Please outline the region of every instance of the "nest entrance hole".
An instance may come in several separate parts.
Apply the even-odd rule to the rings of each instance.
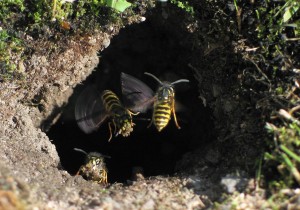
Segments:
[[[110,46],[100,54],[100,62],[97,69],[91,74],[83,84],[76,87],[73,95],[57,123],[53,125],[47,134],[53,141],[57,148],[63,168],[71,174],[75,174],[84,161],[84,154],[74,151],[74,148],[79,148],[88,152],[99,152],[112,158],[106,160],[108,171],[108,179],[109,183],[118,182],[124,182],[131,179],[134,171],[137,167],[143,170],[144,176],[169,175],[176,173],[176,164],[186,153],[202,147],[213,139],[215,134],[211,111],[207,108],[203,107],[202,102],[199,98],[198,83],[195,79],[192,71],[187,65],[193,55],[191,51],[192,46],[188,45],[185,41],[189,35],[179,24],[174,24],[174,20],[180,20],[176,18],[163,19],[159,10],[151,13],[143,23],[132,25],[121,30],[119,34],[112,39]],[[107,123],[103,124],[97,132],[87,135],[80,130],[74,118],[74,109],[77,97],[87,84],[97,84],[98,89],[110,89],[116,92],[120,97],[120,72],[123,72],[135,76],[150,86],[154,91],[157,87],[157,83],[151,78],[145,76],[143,72],[150,72],[162,80],[173,81],[184,78],[189,79],[190,84],[181,84],[176,87],[176,99],[182,106],[182,110],[177,112],[177,116],[181,129],[176,128],[173,117],[167,126],[162,132],[158,132],[154,126],[147,128],[149,122],[140,118],[150,119],[152,113],[135,117],[133,121],[137,124],[130,136],[126,138],[119,136],[108,142],[109,134]]]

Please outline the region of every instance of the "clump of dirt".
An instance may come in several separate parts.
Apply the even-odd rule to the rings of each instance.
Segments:
[[[44,40],[30,41],[32,47],[36,49],[30,60],[26,61],[30,82],[27,88],[7,89],[1,93],[0,101],[2,105],[1,140],[0,172],[6,185],[8,177],[18,177],[24,185],[8,190],[20,195],[25,192],[26,196],[19,196],[30,207],[43,207],[56,209],[83,208],[130,209],[134,208],[153,209],[163,208],[180,209],[199,209],[209,207],[215,201],[221,201],[223,193],[232,193],[246,191],[250,194],[255,190],[252,178],[255,172],[256,158],[260,156],[263,136],[263,120],[260,112],[256,109],[257,99],[244,87],[245,77],[242,70],[254,68],[237,51],[243,47],[244,41],[238,42],[234,33],[228,33],[226,24],[230,24],[229,20],[220,18],[224,14],[216,13],[224,4],[213,5],[207,2],[200,4],[196,2],[192,5],[201,13],[197,19],[174,5],[161,5],[127,21],[134,24],[120,30],[119,25],[111,25],[104,30],[91,35],[68,37],[55,44],[61,48],[50,56],[40,53],[45,52],[43,48],[52,44]],[[120,73],[125,72],[141,79],[155,89],[156,84],[144,75],[145,71],[150,72],[163,80],[190,79],[190,84],[178,85],[176,92],[176,100],[183,106],[182,111],[177,112],[181,130],[177,130],[172,119],[165,131],[158,133],[154,127],[146,129],[148,122],[142,121],[138,122],[132,135],[125,139],[118,137],[107,143],[108,133],[104,128],[94,134],[88,136],[80,131],[73,116],[76,99],[86,84],[97,84],[99,88],[112,89],[120,94]],[[83,155],[75,152],[74,147],[90,152],[96,151],[112,157],[107,160],[110,186],[106,186],[85,180],[80,176],[74,176],[83,161]],[[135,174],[137,168],[142,170],[140,175]],[[100,51],[100,64],[98,57]]]

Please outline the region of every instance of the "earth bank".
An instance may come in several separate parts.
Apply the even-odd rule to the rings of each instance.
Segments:
[[[254,181],[257,161],[262,153],[263,140],[266,135],[264,129],[264,114],[261,109],[266,106],[255,90],[268,88],[264,83],[254,83],[252,75],[256,75],[256,66],[245,58],[245,54],[252,46],[243,39],[239,39],[236,24],[215,11],[231,12],[229,7],[219,9],[227,4],[218,3],[212,7],[210,1],[200,4],[192,4],[201,12],[196,19],[175,5],[160,5],[153,9],[146,3],[139,8],[138,14],[122,16],[126,28],[116,23],[108,23],[105,27],[90,34],[64,35],[53,44],[52,40],[23,36],[32,50],[31,58],[24,61],[18,60],[20,66],[23,66],[27,81],[25,86],[13,83],[1,83],[0,107],[1,113],[1,133],[0,180],[1,186],[0,203],[4,208],[75,209],[199,209],[211,207],[214,201],[220,202],[227,198],[224,194],[233,194],[231,199],[237,202],[241,209],[259,207],[265,204],[263,190],[257,190],[257,185]],[[166,133],[158,134],[154,130],[140,131],[137,127],[137,132],[127,139],[115,138],[107,148],[114,146],[117,152],[127,145],[126,149],[135,151],[151,147],[152,156],[144,162],[136,162],[142,165],[145,173],[133,179],[131,173],[135,163],[128,168],[121,168],[120,162],[113,163],[110,174],[112,182],[106,187],[73,175],[80,164],[80,159],[75,163],[71,150],[78,146],[89,151],[101,145],[105,154],[106,134],[101,134],[103,143],[100,143],[97,134],[93,137],[77,136],[76,124],[72,118],[75,100],[85,84],[95,83],[104,86],[111,85],[116,88],[121,71],[137,76],[148,70],[163,79],[172,80],[187,78],[191,81],[190,85],[178,90],[178,100],[185,106],[183,111],[178,113],[182,122],[182,130],[177,130],[171,121]],[[219,208],[229,208],[233,204],[224,202]],[[147,133],[150,139],[140,140]],[[163,171],[170,163],[171,169]],[[148,166],[161,164],[158,168]],[[68,123],[74,124],[67,129]],[[48,53],[50,47],[54,52]],[[134,155],[130,161],[137,159]],[[70,135],[74,131],[74,136]]]

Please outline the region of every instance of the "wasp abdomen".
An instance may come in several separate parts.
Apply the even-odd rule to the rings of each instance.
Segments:
[[[154,124],[158,130],[159,131],[161,131],[168,123],[170,121],[171,115],[172,110],[171,109],[170,103],[166,101],[162,101],[164,102],[159,103],[154,107],[153,120]]]
[[[121,107],[122,107],[121,103],[119,99],[113,92],[109,90],[105,90],[104,92],[103,90],[102,97],[103,103],[105,107],[108,112],[114,112],[116,108],[117,109]]]

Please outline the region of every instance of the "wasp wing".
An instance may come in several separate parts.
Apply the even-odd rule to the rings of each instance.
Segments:
[[[126,107],[135,112],[139,112],[143,113],[147,111],[147,109],[151,108],[151,106],[154,100],[154,92],[144,83],[138,79],[132,76],[122,72],[121,75],[121,83],[123,96],[123,100]]]
[[[101,97],[101,96],[97,90],[93,87],[91,86],[87,86],[89,87],[85,88],[78,98],[75,107],[75,116],[77,123],[81,130],[88,134],[93,132],[97,130],[102,123],[104,122],[108,115],[105,110]]]

